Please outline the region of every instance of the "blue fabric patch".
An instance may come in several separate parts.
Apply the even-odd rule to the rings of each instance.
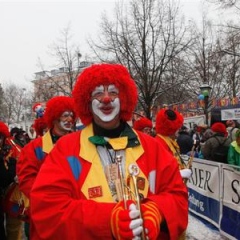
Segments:
[[[77,157],[73,156],[68,156],[70,157],[67,157],[68,162],[71,168],[73,174],[76,180],[80,179],[79,178],[80,172],[81,174],[82,167]]]
[[[35,147],[35,154],[38,160],[40,160],[40,161],[44,159],[46,154],[47,153],[44,153],[41,147],[37,147],[36,149]]]
[[[17,204],[13,204],[15,205],[12,205],[11,211],[14,213],[17,213],[19,210],[19,205]]]

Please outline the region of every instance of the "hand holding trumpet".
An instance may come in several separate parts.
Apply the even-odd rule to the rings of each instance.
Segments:
[[[140,212],[136,207],[136,206],[132,200],[128,200],[127,203],[127,208],[126,210],[123,201],[119,202],[115,207],[113,210],[111,220],[111,225],[113,234],[116,239],[132,239],[135,237],[139,236],[142,232],[143,228],[142,223],[143,225],[143,221],[140,217]]]
[[[147,199],[141,201],[140,195],[138,191],[137,184],[137,178],[136,178],[139,173],[139,169],[136,164],[132,164],[128,167],[129,175],[125,182],[122,166],[122,157],[117,155],[116,160],[118,167],[120,178],[120,185],[122,196],[121,200],[114,208],[112,212],[111,219],[111,226],[114,237],[119,240],[126,239],[143,239],[141,240],[150,239],[156,239],[160,231],[160,226],[162,219],[161,215],[156,204],[152,201]],[[133,189],[130,188],[130,181],[132,180]]]
[[[144,233],[145,239],[156,239],[159,234],[160,230],[160,226],[162,219],[157,206],[154,202],[150,200],[146,200],[145,203],[141,203],[142,211],[142,218],[140,218],[140,212],[135,204],[132,200],[127,200],[127,209],[125,209],[123,201],[119,202],[115,207],[112,212],[111,219],[111,226],[114,237],[119,240],[128,239],[144,239],[141,238],[144,228]],[[144,226],[142,225],[144,221]]]

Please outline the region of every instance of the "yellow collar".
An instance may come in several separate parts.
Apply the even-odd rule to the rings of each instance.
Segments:
[[[54,146],[54,144],[53,144],[51,136],[50,131],[48,131],[43,135],[42,140],[43,147],[42,145],[43,151],[43,152],[47,153],[48,155]]]
[[[93,200],[101,202],[113,202],[113,200],[106,178],[102,164],[98,153],[95,145],[88,140],[89,136],[93,136],[93,130],[92,123],[83,129],[80,136],[80,154],[79,152],[80,157],[87,161],[87,162],[91,163],[91,167],[85,180],[82,186],[81,190],[87,199],[89,199],[89,191],[92,189],[101,189],[102,195],[95,198]],[[144,151],[141,145],[139,145],[133,148],[126,148],[126,165],[125,169],[128,170],[128,166],[132,163],[136,163],[137,159],[142,155]],[[147,177],[140,171],[139,177],[141,177],[145,179],[146,184],[144,189],[141,193],[145,196],[147,196],[148,188],[148,184]],[[113,143],[115,140],[111,142],[114,146],[116,144],[117,148],[120,146],[116,143]],[[126,177],[128,174],[126,171],[125,175]],[[123,146],[122,143],[120,145]]]

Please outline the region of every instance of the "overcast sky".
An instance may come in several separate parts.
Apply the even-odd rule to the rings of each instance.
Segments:
[[[79,0],[71,1],[35,0],[23,1],[19,0],[11,1],[12,0],[4,1],[0,0],[0,27],[1,31],[0,36],[0,83],[4,84],[11,83],[22,84],[24,88],[30,86],[35,72],[42,71],[38,65],[38,59],[39,57],[45,66],[53,64],[53,58],[48,55],[49,47],[60,35],[60,31],[69,24],[75,41],[80,47],[83,55],[87,53],[86,40],[87,36],[92,36],[96,35],[99,28],[98,26],[101,15],[105,10],[110,17],[114,8],[116,0]],[[190,18],[201,18],[201,7],[200,0],[180,0],[183,5],[183,13]]]

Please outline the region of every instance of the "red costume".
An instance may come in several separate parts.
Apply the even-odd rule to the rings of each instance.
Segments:
[[[157,139],[169,153],[173,154],[177,161],[179,165],[180,170],[181,169],[185,168],[184,164],[181,160],[180,155],[180,149],[178,143],[177,145],[176,137],[176,133],[180,128],[183,124],[184,120],[182,116],[179,112],[168,109],[161,109],[158,113],[156,119],[156,134],[157,134],[155,138]]]
[[[38,138],[31,141],[24,147],[22,151],[18,162],[17,163],[17,174],[21,191],[29,198],[30,198],[30,192],[36,177],[39,171],[41,166],[45,160],[46,157],[49,153],[53,147],[53,144],[49,130],[43,137],[38,137]]]
[[[47,126],[50,130],[41,137],[36,138],[30,142],[22,149],[20,157],[17,163],[17,174],[19,181],[20,190],[29,198],[31,189],[37,175],[46,157],[52,149],[55,143],[53,139],[52,134],[53,122],[59,119],[61,115],[64,111],[70,111],[74,112],[73,102],[72,98],[64,96],[58,96],[54,97],[47,102],[47,107],[44,115],[44,121],[45,122],[41,121],[43,118],[38,118],[37,122],[41,125],[40,123],[44,123],[44,126]]]
[[[85,240],[101,239],[108,240],[112,239],[110,224],[110,214],[115,204],[112,200],[96,149],[95,144],[83,141],[93,134],[91,125],[79,132],[73,133],[60,139],[47,160],[41,169],[41,172],[37,178],[32,190],[31,197],[33,228],[31,239],[35,240],[40,239],[67,239],[76,240],[81,238]],[[150,188],[145,188],[145,197],[152,199],[157,203],[167,223],[170,236],[170,239],[177,239],[177,237],[187,226],[188,219],[187,188],[183,185],[181,175],[175,173],[178,168],[177,163],[166,151],[162,149],[154,139],[142,133],[138,133],[142,146],[128,149],[129,155],[134,158],[130,161],[136,161],[146,179],[153,179],[149,182]],[[102,191],[94,197],[91,198],[92,189],[100,190],[100,186]],[[158,239],[168,239],[167,235],[163,231]],[[93,163],[99,165],[99,168],[92,169]],[[157,172],[156,179],[153,175]],[[172,193],[177,193],[173,197]]]
[[[143,133],[133,131],[126,121],[130,120],[137,101],[137,92],[135,84],[125,67],[115,64],[96,64],[84,70],[79,76],[73,91],[73,96],[76,110],[81,120],[86,127],[82,130],[68,135],[61,138],[49,154],[40,171],[35,181],[30,195],[31,203],[31,240],[63,239],[76,240],[80,239],[89,240],[97,239],[108,240],[113,239],[113,235],[121,240],[126,228],[128,234],[132,234],[129,223],[136,220],[142,222],[140,218],[129,217],[130,210],[121,206],[122,201],[118,197],[119,203],[116,203],[114,188],[110,184],[112,175],[116,174],[115,181],[119,180],[120,169],[111,170],[116,166],[116,157],[109,156],[112,152],[122,157],[122,166],[124,177],[128,177],[128,168],[134,164],[139,168],[138,181],[139,191],[143,197],[143,221],[148,227],[149,232],[154,239],[177,239],[186,228],[188,220],[188,201],[187,190],[178,171],[178,165],[171,155],[153,138]],[[97,101],[92,94],[95,90],[95,94],[105,95],[98,100],[103,102],[104,109],[99,111],[111,112],[111,101],[118,100],[120,109],[113,120],[105,121],[99,117],[101,124],[96,124],[96,114],[92,113],[92,101]],[[103,92],[104,87],[109,87],[110,85],[115,87],[108,89],[114,98],[110,99],[108,90]],[[116,120],[118,124],[107,129]],[[127,213],[126,225],[124,219],[125,213]],[[108,153],[107,162],[104,155]],[[145,226],[140,225],[140,229]]]

